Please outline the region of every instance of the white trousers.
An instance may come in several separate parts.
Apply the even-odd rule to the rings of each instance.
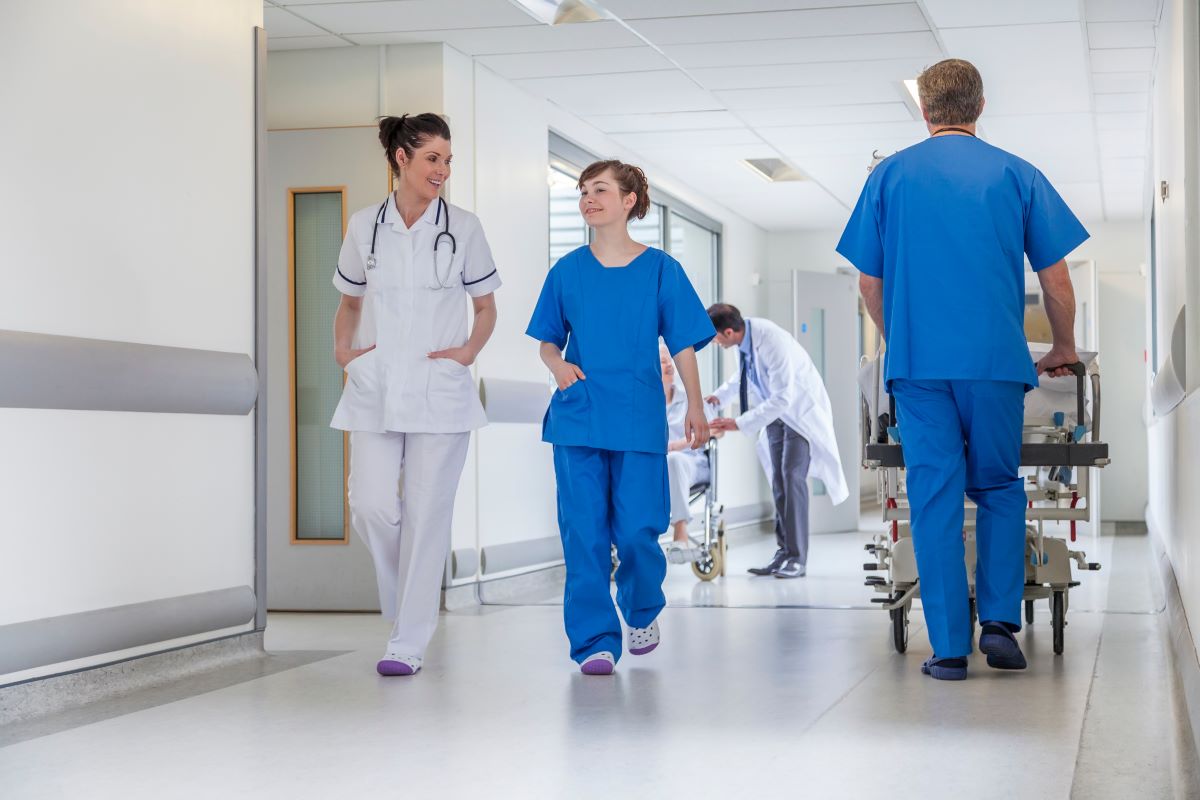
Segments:
[[[690,521],[692,517],[688,500],[689,489],[694,484],[708,478],[709,468],[706,461],[696,457],[694,453],[678,451],[667,453],[667,459],[669,483],[671,522]]]
[[[382,614],[395,620],[387,652],[421,659],[437,626],[442,580],[450,547],[453,509],[456,491],[465,462],[470,434],[379,433],[356,431],[351,433],[351,464],[348,495],[353,527],[368,547],[374,562]]]

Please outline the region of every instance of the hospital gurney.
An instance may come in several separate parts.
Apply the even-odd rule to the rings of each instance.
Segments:
[[[1026,623],[1033,624],[1034,601],[1046,598],[1050,604],[1054,654],[1062,654],[1070,589],[1080,584],[1072,576],[1071,563],[1080,571],[1100,570],[1100,564],[1087,561],[1083,551],[1071,550],[1064,539],[1045,534],[1046,522],[1068,522],[1070,543],[1075,543],[1077,522],[1091,520],[1091,469],[1108,465],[1108,445],[1100,440],[1100,376],[1094,353],[1080,353],[1081,362],[1069,366],[1074,376],[1065,378],[1042,378],[1042,387],[1027,394],[1021,457],[1021,475],[1025,480],[1027,502],[1026,521],[1024,615]],[[858,376],[862,395],[863,466],[877,472],[879,500],[886,529],[864,547],[875,559],[863,564],[865,571],[886,573],[867,576],[866,585],[885,597],[871,599],[889,612],[895,650],[904,653],[908,643],[908,619],[913,599],[921,596],[906,495],[902,427],[897,427],[895,402],[883,389],[880,359],[864,360]],[[974,505],[966,503],[964,536],[971,622],[976,623]],[[1031,345],[1031,355],[1038,358],[1040,346]]]

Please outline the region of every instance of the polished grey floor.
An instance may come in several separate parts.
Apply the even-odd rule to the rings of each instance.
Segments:
[[[1176,715],[1146,537],[1105,537],[1084,543],[1090,558],[1106,564],[1073,593],[1065,655],[1052,655],[1047,609],[1021,637],[1031,663],[1026,673],[1001,673],[975,663],[966,683],[937,683],[918,674],[929,647],[917,614],[907,655],[893,653],[886,614],[869,604],[860,566],[867,533],[815,537],[808,578],[792,581],[748,577],[745,567],[769,557],[773,544],[763,536],[732,550],[730,576],[712,584],[699,584],[685,566],[670,568],[661,648],[647,657],[625,657],[612,678],[582,677],[568,659],[556,595],[530,596],[517,605],[489,605],[446,614],[422,673],[414,679],[381,679],[372,670],[388,628],[377,616],[273,614],[266,645],[280,657],[304,652],[304,661],[229,684],[206,683],[157,703],[136,697],[111,702],[92,722],[44,728],[0,750],[0,798],[232,797],[678,798],[783,797],[1160,798],[1196,796],[1193,762],[1178,743],[1191,737]]]

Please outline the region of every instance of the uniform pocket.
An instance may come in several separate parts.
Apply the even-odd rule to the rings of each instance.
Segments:
[[[548,413],[550,425],[557,436],[570,437],[585,436],[589,429],[590,401],[586,380],[579,380],[566,388],[558,390],[553,395]]]
[[[344,370],[350,382],[360,389],[372,388],[378,385],[375,366],[377,349],[371,349],[348,362]]]
[[[473,391],[473,383],[469,368],[452,359],[444,358],[431,359],[428,393],[429,402],[434,405],[439,414],[447,414],[453,417],[466,416]]]

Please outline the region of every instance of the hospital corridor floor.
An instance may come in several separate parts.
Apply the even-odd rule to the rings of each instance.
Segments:
[[[869,533],[814,536],[806,579],[751,578],[744,570],[772,556],[772,537],[743,533],[731,550],[728,576],[712,583],[699,583],[685,565],[669,568],[661,647],[645,657],[623,657],[613,678],[584,677],[569,659],[556,590],[445,613],[421,674],[411,679],[380,678],[373,669],[389,627],[377,615],[272,614],[265,643],[277,666],[221,681],[194,680],[151,697],[126,696],[52,718],[0,727],[0,797],[10,800],[41,798],[611,798],[1163,798],[1200,796],[1184,716],[1177,713],[1153,552],[1145,535],[1088,537],[1083,549],[1105,569],[1083,575],[1071,598],[1064,655],[1054,656],[1047,603],[1038,603],[1035,623],[1019,636],[1031,665],[1023,674],[990,670],[976,656],[966,683],[939,683],[921,675],[918,666],[930,654],[921,616],[914,613],[908,653],[894,652],[887,614],[870,603],[861,565]]]

